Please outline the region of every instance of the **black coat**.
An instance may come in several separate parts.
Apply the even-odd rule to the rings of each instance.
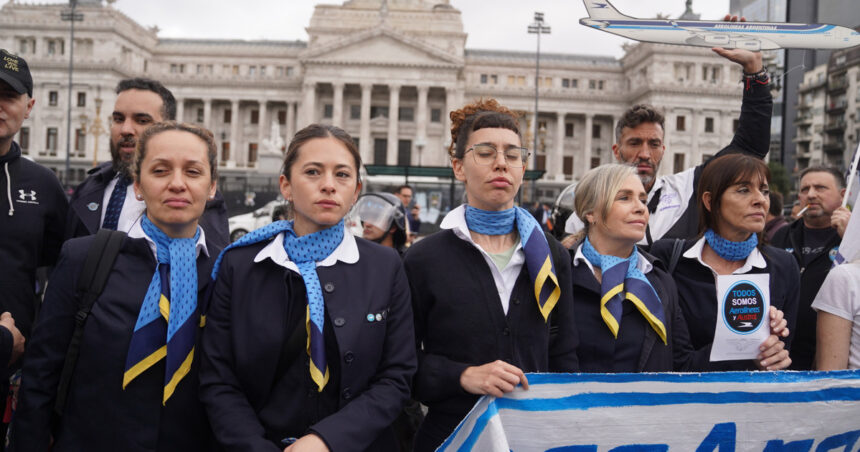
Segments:
[[[197,378],[200,357],[195,356],[190,372],[180,382],[171,398],[162,406],[166,360],[161,360],[122,389],[127,352],[142,303],[157,263],[146,240],[126,237],[103,292],[95,302],[84,328],[79,356],[68,394],[65,412],[54,438],[52,452],[75,451],[210,451],[212,437],[203,407],[199,400]],[[38,452],[48,450],[51,415],[58,385],[69,342],[75,328],[75,317],[80,301],[75,289],[80,271],[95,235],[66,241],[60,260],[53,275],[40,316],[27,350],[17,410],[13,421],[11,451]],[[211,242],[207,244],[211,258],[201,252],[197,260],[199,312],[205,312],[203,292],[208,284],[212,264],[220,249]]]
[[[413,245],[405,255],[404,264],[411,285],[419,365],[414,387],[414,397],[429,407],[429,411],[416,436],[416,450],[434,450],[451,432],[480,397],[463,391],[459,381],[460,376],[467,367],[481,365],[501,359],[527,372],[574,372],[579,370],[577,355],[578,337],[571,294],[570,257],[566,250],[552,237],[548,237],[550,247],[554,248],[554,264],[562,294],[547,323],[540,314],[527,268],[523,266],[511,295],[509,310],[505,315],[490,269],[482,254],[472,245],[457,237],[452,230],[443,230],[427,237]],[[558,326],[557,334],[550,337],[550,324]]]
[[[695,258],[686,258],[681,255],[673,274],[680,298],[680,305],[687,323],[693,348],[698,350],[712,345],[717,319],[717,310],[716,281],[711,269],[704,266]],[[797,265],[788,253],[780,249],[765,245],[761,250],[767,266],[762,269],[753,267],[749,274],[766,273],[770,275],[769,284],[770,304],[783,311],[790,333],[788,337],[782,339],[787,350],[791,348],[795,325],[797,320],[799,287]],[[710,370],[720,371],[737,370],[756,370],[754,361],[745,361],[723,361],[710,363]],[[673,250],[674,238],[656,241],[651,248],[650,253],[664,262],[669,262]],[[696,244],[697,238],[684,241],[683,253]]]
[[[201,398],[205,404],[217,438],[227,451],[281,451],[272,439],[287,437],[274,426],[282,424],[284,412],[306,403],[307,393],[281,388],[275,382],[283,377],[276,374],[282,346],[293,331],[286,324],[292,310],[304,313],[307,304],[304,286],[297,274],[267,259],[254,264],[254,257],[269,241],[227,251],[223,259],[214,288],[202,341]],[[395,251],[362,239],[356,239],[360,257],[356,263],[348,264],[340,261],[329,267],[317,267],[326,307],[326,325],[331,325],[337,344],[337,356],[327,355],[331,370],[341,369],[331,380],[339,383],[336,411],[309,428],[322,437],[332,451],[387,450],[394,439],[389,428],[409,398],[409,387],[416,367],[411,308],[408,287],[400,259]],[[368,314],[386,312],[383,321],[368,321]]]
[[[580,335],[578,354],[581,371],[606,373],[623,372],[649,372],[702,371],[708,369],[710,345],[696,352],[692,347],[686,321],[679,305],[677,289],[673,280],[663,267],[663,263],[647,253],[642,253],[654,267],[646,276],[659,297],[663,307],[668,344],[664,344],[650,324],[630,302],[624,301],[624,312],[618,339],[614,337],[602,318],[600,311],[601,287],[587,265],[582,263],[573,267],[573,301],[575,306],[577,327]],[[572,259],[579,244],[570,250]],[[628,358],[623,362],[618,361],[623,357]]]
[[[69,202],[68,217],[66,221],[65,239],[95,234],[100,227],[100,222],[103,209],[105,191],[109,183],[116,175],[111,162],[106,162],[88,171],[89,176],[77,187]],[[207,202],[203,215],[200,219],[199,223],[206,235],[207,240],[220,248],[225,247],[229,242],[228,221],[226,205],[220,191],[216,191],[215,198]],[[93,210],[89,209],[91,205],[98,206]]]
[[[814,256],[806,266],[802,266],[803,260],[801,250],[804,245],[803,238],[803,232],[805,228],[802,219],[796,221],[776,232],[771,242],[773,246],[784,249],[792,255],[800,268],[800,293],[797,323],[795,329],[795,337],[792,348],[792,362],[791,369],[798,370],[811,370],[813,366],[816,348],[816,335],[817,313],[811,306],[833,263],[831,252],[841,244],[841,239],[835,231],[833,236],[820,253]]]

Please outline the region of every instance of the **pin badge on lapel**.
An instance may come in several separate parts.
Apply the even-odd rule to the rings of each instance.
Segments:
[[[99,204],[94,202],[90,202],[92,203],[87,204],[87,208],[91,211],[95,211],[98,210],[99,206]]]
[[[377,313],[371,313],[367,314],[366,318],[368,322],[374,322],[374,321],[378,322],[384,320],[387,316],[388,309],[387,309]]]
[[[372,322],[376,319],[375,318],[374,314],[370,313],[372,314],[367,314],[367,318],[366,316],[368,322]]]

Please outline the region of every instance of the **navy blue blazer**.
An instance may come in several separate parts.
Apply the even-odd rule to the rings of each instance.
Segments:
[[[655,331],[634,306],[628,302],[624,302],[624,312],[618,338],[614,337],[604,322],[600,312],[601,286],[585,263],[581,263],[572,267],[573,281],[573,299],[580,338],[578,353],[581,372],[615,373],[620,371],[635,372],[703,371],[709,368],[710,345],[694,351],[691,343],[687,324],[680,307],[677,289],[673,280],[663,267],[663,263],[649,254],[639,251],[653,265],[653,269],[645,275],[662,302],[668,344],[664,344]],[[574,258],[578,243],[571,248],[570,255]]]
[[[694,348],[699,349],[712,344],[717,320],[717,307],[716,284],[713,272],[694,258],[686,258],[681,256],[673,274],[680,298],[680,304],[689,328],[691,341]],[[771,305],[783,311],[790,333],[788,337],[783,339],[786,349],[790,349],[798,314],[799,286],[799,269],[792,256],[783,250],[770,246],[763,246],[761,250],[767,266],[763,269],[753,267],[750,273],[766,273],[770,275],[769,287]],[[720,371],[743,370],[757,370],[753,360],[744,361],[723,361],[710,363],[710,369]],[[649,252],[659,259],[668,262],[671,256],[675,239],[663,239],[654,243]],[[684,253],[693,246],[698,239],[685,240],[683,248]]]
[[[69,206],[65,232],[65,239],[95,234],[100,227],[100,221],[103,209],[104,196],[107,186],[116,175],[111,162],[106,162],[88,171],[89,175],[75,190],[69,201]],[[207,201],[203,215],[198,222],[206,234],[207,241],[223,249],[229,243],[229,229],[226,205],[220,191],[216,191],[214,199]]]
[[[53,452],[74,451],[122,451],[139,452],[168,451],[211,451],[213,442],[203,406],[199,401],[197,378],[199,359],[195,355],[190,373],[185,376],[166,405],[162,405],[166,363],[163,359],[122,388],[127,351],[142,302],[156,267],[156,261],[146,240],[126,237],[102,294],[95,302],[84,328],[78,361],[71,383],[63,418],[54,436]],[[11,450],[26,452],[48,451],[51,417],[58,384],[69,342],[75,327],[75,317],[79,304],[76,283],[94,235],[67,241],[62,248],[60,260],[53,274],[40,315],[27,349],[17,410],[13,419]],[[207,246],[212,258],[201,252],[197,260],[199,311],[205,312],[203,292],[208,284],[212,264],[220,249],[210,242]]]
[[[475,247],[456,236],[452,230],[443,230],[427,237],[413,245],[405,254],[404,263],[411,286],[419,364],[415,380],[414,397],[429,407],[429,411],[416,436],[416,450],[434,450],[453,430],[480,397],[462,390],[459,379],[465,368],[500,360],[513,364],[525,372],[574,372],[579,370],[577,355],[578,338],[571,292],[570,257],[565,248],[552,237],[548,237],[550,247],[554,248],[554,264],[562,294],[551,316],[551,322],[545,322],[538,308],[528,271],[524,265],[515,283],[507,315],[503,311],[501,301],[490,269],[482,254]],[[557,326],[557,333],[550,334],[551,325]]]
[[[293,331],[286,325],[289,310],[307,306],[304,288],[291,292],[289,282],[295,273],[267,259],[254,263],[254,257],[269,241],[227,251],[224,256],[213,291],[201,344],[201,394],[218,441],[227,451],[283,451],[268,438],[279,438],[279,433],[266,427],[279,424],[279,407],[305,403],[305,393],[273,390],[281,348]],[[389,427],[409,398],[409,389],[416,365],[410,296],[400,258],[394,250],[356,237],[360,260],[351,264],[340,261],[329,267],[317,267],[326,307],[326,323],[332,325],[337,344],[338,356],[327,356],[328,361],[339,360],[340,375],[331,379],[340,383],[338,409],[309,428],[325,441],[332,451],[386,450],[379,446],[382,437],[390,435]],[[384,313],[382,321],[368,321],[368,314]]]

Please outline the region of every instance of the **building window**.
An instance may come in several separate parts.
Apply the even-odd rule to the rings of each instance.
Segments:
[[[283,77],[284,75],[284,67],[283,67],[280,66],[276,68],[276,76],[279,77]]]
[[[46,133],[46,148],[51,156],[56,155],[57,147],[58,129],[54,127],[48,127]]]
[[[64,44],[63,40],[59,39],[49,39],[47,42],[47,52],[49,56],[60,55],[64,55]]]
[[[402,166],[411,166],[411,150],[412,144],[411,140],[398,140],[398,158],[397,165]]]
[[[357,104],[353,104],[355,105],[350,105],[350,119],[360,119],[361,113],[361,105]]]
[[[490,77],[490,83],[494,85],[497,85],[498,83],[498,76],[495,74],[491,74]]]
[[[226,162],[230,160],[230,142],[223,142],[222,145],[221,159],[222,163]]]
[[[292,67],[287,67],[286,70],[286,76],[293,76],[294,74],[294,68]]]
[[[481,74],[480,77],[480,83],[483,84],[487,84],[488,82],[488,75],[486,74]]]
[[[30,145],[29,146],[30,138],[29,127],[22,127],[20,130],[18,142],[24,154],[28,153]]]
[[[589,88],[590,90],[594,90],[596,87],[596,81],[594,80],[589,80]]]
[[[570,79],[564,78],[562,79],[561,80],[563,89],[564,88],[569,88],[570,86]]]
[[[232,75],[236,76],[240,74],[240,66],[238,65],[233,65],[232,68]]]
[[[259,110],[255,109],[250,111],[250,123],[255,125],[260,123],[259,122]]]
[[[86,105],[86,93],[84,92],[78,92],[77,95],[77,107],[85,107]]]
[[[414,107],[399,107],[398,115],[399,121],[410,122],[414,122]]]
[[[196,112],[197,122],[199,123],[203,123],[205,118],[204,112],[204,108],[197,108]]]
[[[436,123],[442,122],[441,121],[441,109],[437,108],[433,108],[432,110],[431,108],[431,122]]]
[[[507,79],[507,84],[510,85],[515,85],[516,83],[516,77],[512,75],[509,75]]]
[[[223,121],[226,125],[227,124],[231,123],[232,119],[232,110],[230,109],[226,109],[224,110]]]
[[[248,75],[254,77],[252,76],[256,76],[257,70],[256,66],[249,66],[248,71]]]
[[[49,94],[49,106],[57,106],[58,104],[58,92],[56,91],[50,91]]]
[[[604,82],[603,80],[599,80],[598,83],[598,90],[603,90],[604,88]]]
[[[518,76],[517,79],[517,84],[520,86],[525,86],[526,84],[526,80],[525,76]]]
[[[596,168],[596,167],[600,166],[600,157],[593,157],[592,156],[591,161],[590,169]]]
[[[681,115],[680,115],[676,117],[676,131],[684,131],[686,130],[685,123],[685,116]]]
[[[705,120],[704,131],[707,133],[713,133],[714,131],[714,118],[708,117],[706,117]]]
[[[592,137],[597,139],[601,138],[601,125],[599,124],[593,124],[592,127]]]
[[[260,66],[260,75],[261,77],[265,77],[266,75],[266,66]]]
[[[685,170],[685,158],[684,154],[676,153],[673,158],[673,173],[679,173]]]
[[[574,89],[578,87],[578,79],[571,79],[571,88],[575,88]]]
[[[282,126],[286,125],[287,111],[285,110],[279,110],[277,116],[278,120],[278,124]]]
[[[329,119],[333,118],[333,104],[324,104],[323,113],[323,118]]]
[[[387,106],[371,106],[370,114],[371,118],[381,117],[388,118],[389,114]]]
[[[258,144],[256,143],[249,143],[248,152],[248,162],[249,166],[256,163],[258,156]]]
[[[375,165],[386,165],[387,153],[387,139],[378,139],[374,139],[374,159],[373,161]]]
[[[563,156],[563,172],[565,175],[572,176],[573,174],[573,167],[574,157],[572,156]]]
[[[546,155],[544,154],[536,154],[535,157],[535,169],[541,171],[545,171],[546,169]]]
[[[201,64],[197,64],[196,67],[196,74],[203,74],[203,67],[205,67]]]
[[[574,124],[572,123],[565,123],[565,137],[571,138],[574,137]]]
[[[74,150],[78,156],[84,156],[86,144],[86,131],[83,129],[75,129],[75,135]]]

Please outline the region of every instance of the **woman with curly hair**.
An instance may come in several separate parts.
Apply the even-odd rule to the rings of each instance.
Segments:
[[[416,436],[416,451],[435,450],[453,430],[482,394],[501,396],[521,384],[524,390],[529,387],[525,372],[569,372],[578,370],[577,348],[578,338],[573,317],[569,254],[555,239],[543,233],[539,225],[527,210],[514,206],[514,199],[523,181],[528,152],[522,145],[517,114],[489,99],[475,102],[450,113],[452,142],[449,152],[455,177],[464,183],[468,203],[449,212],[440,225],[442,230],[414,244],[406,254],[404,263],[411,287],[419,365],[414,382],[414,397],[429,407],[429,411]]]

